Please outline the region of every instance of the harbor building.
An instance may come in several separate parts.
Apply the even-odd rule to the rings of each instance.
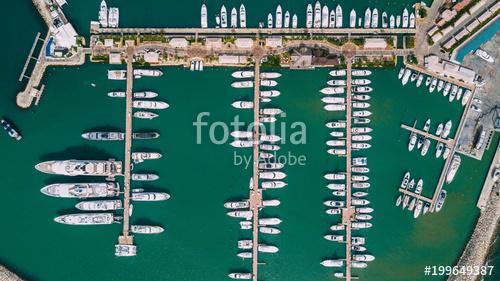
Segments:
[[[478,76],[477,76],[476,72],[457,63],[442,59],[435,55],[430,55],[426,57],[425,56],[424,61],[425,67],[434,72],[440,75],[445,77],[449,77],[468,83],[473,83],[477,80]]]

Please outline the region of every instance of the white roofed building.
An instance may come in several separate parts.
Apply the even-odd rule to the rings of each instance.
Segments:
[[[222,48],[222,38],[214,37],[207,37],[205,41],[205,44],[206,48],[211,49],[218,49]]]
[[[283,46],[283,44],[282,37],[274,36],[272,37],[267,37],[266,40],[266,46],[272,48],[278,48]]]
[[[254,43],[253,39],[249,38],[237,38],[235,41],[235,43],[236,47],[244,49],[250,49],[252,48]]]
[[[172,47],[177,48],[187,48],[188,44],[188,41],[184,38],[172,38],[169,43]]]
[[[71,48],[72,46],[76,46],[76,40],[77,34],[75,30],[71,24],[67,23],[59,27],[52,30],[56,46],[66,48]]]
[[[385,39],[383,38],[366,38],[365,41],[364,48],[367,49],[386,49],[387,47],[387,43]]]
[[[424,64],[428,69],[441,75],[445,77],[450,77],[469,83],[474,83],[477,78],[477,74],[472,70],[461,65],[450,61],[441,59],[435,55],[430,55],[424,58]]]

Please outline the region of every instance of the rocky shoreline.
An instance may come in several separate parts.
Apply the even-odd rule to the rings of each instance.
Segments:
[[[22,279],[12,272],[8,270],[8,269],[1,265],[0,266],[0,281],[23,281],[23,279]]]
[[[473,266],[482,266],[484,265],[497,230],[500,217],[500,187],[496,186],[492,191],[486,207],[481,213],[473,233],[462,254],[456,266],[460,267]],[[451,275],[448,279],[448,281],[477,281],[479,276],[469,275],[471,276],[463,275]]]

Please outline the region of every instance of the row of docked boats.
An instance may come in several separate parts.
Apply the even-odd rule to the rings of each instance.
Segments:
[[[415,146],[420,150],[421,156],[425,156],[428,152],[429,148],[431,144],[431,139],[421,134],[415,132],[411,132],[409,138],[408,145],[408,149],[410,152],[414,150]],[[452,127],[452,121],[448,120],[445,124],[439,123],[433,135],[438,138],[445,140],[449,137]],[[451,150],[445,143],[438,141],[436,146],[435,157],[438,158],[442,157],[446,160],[449,156]],[[433,134],[429,132],[431,126],[431,119],[427,119],[422,129],[423,133]],[[414,126],[416,126],[416,121]]]
[[[98,17],[99,25],[104,28],[117,28],[119,25],[119,8],[115,7],[110,7],[109,10],[105,0],[102,0],[100,4],[100,8],[98,13]]]
[[[280,148],[279,144],[281,137],[271,133],[265,133],[265,127],[257,125],[261,130],[258,136],[252,128],[248,130],[236,130],[230,133],[234,140],[230,145],[236,148],[251,148],[257,145],[259,151],[257,164],[259,181],[254,182],[254,177],[250,178],[249,187],[249,198],[227,202],[223,205],[228,210],[227,215],[234,218],[240,219],[239,223],[242,230],[257,229],[259,234],[275,236],[281,233],[279,226],[282,220],[277,217],[259,217],[253,220],[254,216],[259,216],[258,209],[251,205],[252,196],[260,192],[264,198],[264,191],[270,189],[279,189],[288,185],[285,181],[286,173],[282,171],[284,164],[279,162],[276,155]],[[236,254],[239,258],[252,260],[254,249],[263,254],[273,254],[279,251],[278,246],[259,242],[256,246],[254,241],[259,241],[258,237],[254,240],[244,239],[238,241],[237,246],[240,251]],[[231,76],[238,80],[231,85],[235,88],[254,88],[254,82],[246,79],[255,78],[255,73],[251,71],[235,71]],[[269,123],[276,122],[278,116],[282,111],[278,108],[259,108],[256,118],[263,123]],[[278,90],[261,90],[259,104],[268,102],[281,95]],[[227,276],[232,279],[248,280],[253,278],[253,274],[248,272],[232,272]],[[259,73],[261,78],[260,85],[265,81],[273,81],[281,76],[281,73],[267,72]],[[233,107],[242,109],[249,108],[254,108],[254,101],[237,101],[233,103]],[[274,207],[279,206],[281,202],[276,199],[267,200],[263,198],[261,207]],[[267,88],[276,86],[277,82],[267,84]]]
[[[425,78],[425,86],[429,88],[429,93],[433,93],[436,89],[437,93],[442,92],[443,96],[448,98],[449,102],[457,101],[461,101],[462,106],[466,106],[472,96],[472,92],[468,89],[464,89],[456,85],[437,78],[429,76],[425,77],[423,73],[414,72],[407,68],[401,68],[398,74],[398,77],[401,81],[404,86],[409,82],[415,82],[417,87],[419,87],[423,84]]]
[[[134,69],[133,71],[133,75],[135,79],[138,79],[144,77],[159,77],[163,76],[163,72],[161,70],[155,69]],[[108,70],[107,76],[109,80],[126,80],[127,78],[127,71],[125,70]]]
[[[403,177],[400,185],[399,190],[401,194],[397,197],[396,202],[396,206],[402,206],[403,210],[407,208],[409,212],[413,212],[413,216],[416,220],[422,213],[424,215],[428,213],[430,207],[430,203],[422,201],[418,196],[422,195],[423,185],[423,180],[419,178],[416,182],[415,179],[411,179],[411,175],[408,170]],[[402,192],[404,191],[408,191],[408,193]]]
[[[220,9],[220,14],[216,14],[215,18],[216,24],[216,28],[238,28],[238,27],[242,28],[246,28],[246,8],[242,3],[239,8],[239,14],[238,14],[238,10],[234,6],[231,10],[231,14],[229,16],[225,5],[222,5]],[[206,4],[202,4],[201,11],[201,28],[208,28],[208,16]],[[240,16],[238,21],[238,15]]]
[[[350,244],[352,256],[348,257],[350,267],[355,268],[366,268],[370,262],[376,258],[367,252],[364,237],[352,232],[372,228],[371,223],[373,208],[369,207],[370,202],[367,198],[369,194],[370,183],[368,162],[366,157],[353,157],[349,166],[350,171],[335,171],[327,173],[323,176],[327,182],[327,187],[334,197],[322,203],[327,207],[326,214],[335,216],[346,215],[343,213],[354,211],[351,215],[351,219],[344,223],[335,224],[330,226],[331,233],[324,235],[324,239],[335,242],[345,243],[347,239],[351,239]],[[347,119],[328,122],[324,125],[328,128],[333,139],[327,140],[328,153],[340,156],[350,155],[355,151],[361,152],[371,147],[372,136],[370,134],[373,130],[367,125],[370,123],[369,114],[359,115],[355,109],[352,116],[345,116],[351,118],[353,126],[347,129]],[[329,73],[338,80],[329,80],[327,84],[342,90],[336,90],[336,94],[345,93],[345,86],[351,86],[352,91],[350,99],[352,108],[364,110],[369,107],[370,93],[373,89],[369,86],[371,82],[367,77],[372,73],[368,70],[352,70],[351,85],[347,85],[347,81],[341,77],[347,75],[346,70],[334,70]],[[331,96],[327,88],[320,91],[327,96],[322,98],[326,110],[332,111],[332,107],[328,105],[343,105],[342,110],[347,106],[347,98]],[[346,259],[326,259],[321,262],[322,266],[339,268],[347,265]],[[336,272],[334,277],[345,278],[344,273]],[[364,90],[354,90],[358,87]]]

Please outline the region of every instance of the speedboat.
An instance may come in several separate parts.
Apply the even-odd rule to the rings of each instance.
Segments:
[[[415,14],[413,13],[411,13],[409,19],[409,28],[415,28]]]
[[[309,28],[313,27],[313,12],[312,5],[310,4],[307,5],[306,14],[306,27]]]
[[[278,5],[276,10],[275,25],[276,28],[282,28],[283,18],[282,14],[282,10],[281,5]]]
[[[386,28],[388,27],[387,14],[385,11],[382,14],[382,28]]]
[[[329,26],[329,11],[328,6],[324,5],[322,9],[322,18],[321,27],[324,28],[328,28]]]
[[[455,98],[458,91],[458,86],[454,85],[453,84],[451,92],[449,96],[449,102],[452,102]]]
[[[445,86],[444,87],[443,96],[447,96],[449,93],[452,86],[452,84],[448,82],[447,82]]]
[[[444,149],[444,144],[440,142],[440,143],[437,144],[436,149],[435,157],[437,158],[441,157],[442,153]]]
[[[435,90],[437,83],[437,79],[435,78],[433,78],[431,84],[429,88],[429,92],[431,93]]]
[[[413,150],[417,141],[417,136],[416,134],[412,132],[410,135],[408,146],[408,150],[411,151]]]
[[[355,28],[356,26],[356,12],[353,8],[350,13],[350,28]]]
[[[131,225],[131,232],[137,234],[158,234],[163,232],[164,230],[165,229],[159,226],[143,225]]]
[[[244,5],[242,4],[241,4],[239,9],[240,21],[240,28],[246,28],[246,9]]]
[[[5,119],[1,119],[0,122],[0,123],[2,127],[7,133],[9,136],[10,137],[18,141],[22,139],[22,136],[16,128],[10,122]]]
[[[222,4],[220,16],[221,18],[221,27],[223,28],[227,28],[228,24],[227,19],[227,11],[225,6],[223,5]]]
[[[412,70],[406,69],[404,75],[402,79],[402,84],[405,85],[406,85],[410,77],[412,72],[410,71]]]
[[[369,27],[370,29],[371,23],[371,14],[372,16],[371,9],[369,8],[367,8],[365,12],[364,24],[364,28],[368,29]]]
[[[122,219],[121,217],[117,217],[110,213],[81,213],[77,214],[73,214],[63,215],[55,218],[54,221],[59,223],[73,225],[99,225],[110,224],[115,223]]]
[[[422,84],[424,76],[422,75],[424,74],[419,74],[416,84],[417,87],[420,87],[421,83]]]
[[[320,28],[321,26],[321,5],[319,1],[318,0],[315,4],[314,11],[314,28]]]
[[[441,191],[436,202],[435,209],[436,212],[438,212],[442,209],[444,202],[446,198],[447,193],[446,190],[441,190]]]
[[[486,61],[486,62],[493,63],[495,62],[494,58],[491,56],[485,51],[481,49],[477,49],[474,53],[476,55],[480,58]]]
[[[166,193],[160,192],[133,192],[131,197],[133,201],[162,201],[170,199],[170,195]]]
[[[206,28],[208,27],[207,20],[207,8],[205,4],[202,4],[201,9],[201,26],[202,28]]]
[[[371,23],[371,27],[373,28],[377,28],[378,26],[378,12],[377,8],[374,8],[373,13],[372,11]]]
[[[343,25],[343,13],[342,9],[340,5],[337,5],[335,15],[336,13],[336,19],[335,23],[337,28],[341,28]]]
[[[437,87],[437,92],[441,92],[441,90],[442,90],[444,86],[444,82],[443,80],[439,80]]]
[[[403,17],[402,26],[403,28],[407,28],[409,23],[409,17],[408,10],[405,8],[403,12]]]
[[[272,28],[273,26],[273,17],[271,13],[269,13],[268,16],[268,28]]]

